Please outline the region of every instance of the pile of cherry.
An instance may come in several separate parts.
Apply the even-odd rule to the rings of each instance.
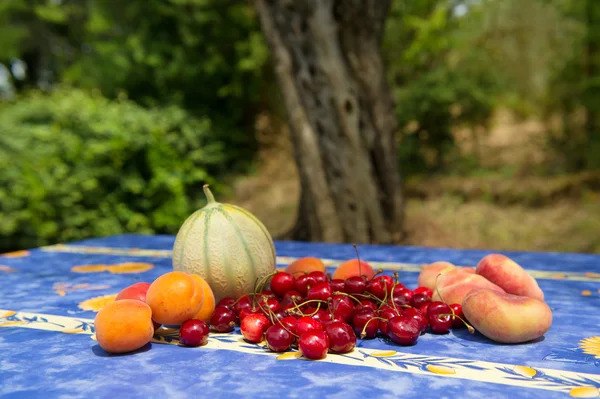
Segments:
[[[248,342],[255,343],[266,341],[266,345],[272,352],[283,352],[297,347],[304,357],[310,359],[322,359],[329,353],[348,353],[354,349],[357,339],[371,339],[382,335],[398,345],[414,345],[422,334],[429,332],[436,334],[446,334],[453,328],[468,327],[471,332],[472,328],[464,321],[461,304],[449,304],[439,301],[432,301],[432,291],[424,286],[411,290],[398,281],[397,276],[377,275],[368,281],[365,277],[354,276],[345,280],[329,278],[324,272],[316,271],[295,278],[289,273],[281,272],[268,276],[271,280],[269,289],[262,289],[258,283],[256,293],[238,298],[225,298],[219,301],[210,320],[210,327],[199,320],[189,320],[180,327],[180,344],[194,346],[206,342],[209,329],[219,333],[231,332],[239,324],[241,333]]]

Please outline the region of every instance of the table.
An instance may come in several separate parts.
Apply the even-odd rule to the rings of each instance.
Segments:
[[[591,397],[600,395],[600,256],[587,254],[502,252],[522,265],[537,279],[553,312],[553,325],[548,333],[537,342],[517,345],[499,345],[478,334],[471,335],[464,329],[442,335],[424,334],[413,347],[396,346],[382,339],[362,340],[350,355],[329,355],[322,362],[299,359],[293,353],[275,354],[241,340],[239,332],[212,335],[205,347],[189,348],[176,345],[175,336],[156,336],[152,343],[130,355],[109,355],[93,339],[95,312],[121,289],[137,281],[151,281],[171,269],[170,251],[174,241],[174,236],[119,235],[16,252],[0,256],[0,396],[5,397],[81,397],[172,398],[197,396],[238,398],[245,397],[353,398],[357,397],[512,398]],[[390,274],[398,270],[401,282],[414,289],[421,264],[443,259],[458,265],[472,266],[491,251],[442,249],[418,247],[361,245],[361,258]],[[323,258],[331,271],[341,261],[355,257],[352,245],[290,242],[276,242],[278,266],[284,266],[297,257],[312,256]]]

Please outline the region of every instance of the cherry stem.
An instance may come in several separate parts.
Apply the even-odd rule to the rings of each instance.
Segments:
[[[286,327],[277,316],[274,311],[267,306],[266,305],[266,309],[262,307],[262,306],[259,302],[259,306],[262,310],[267,312],[272,324],[275,324],[274,319],[287,331],[291,334],[295,336],[297,338],[299,338],[299,336],[295,334]]]
[[[434,284],[435,291],[438,295],[440,297],[440,301],[444,303],[446,303],[443,299],[443,298],[440,292],[439,291],[438,286],[438,282],[437,284],[438,278],[443,274],[441,273],[440,273],[436,276]]]
[[[356,244],[353,244],[353,246],[355,250],[358,261],[359,271],[359,276],[362,276],[362,270],[361,263],[357,246]]]
[[[451,307],[452,314],[440,314],[437,316],[444,316],[455,317],[462,321],[464,323],[468,330],[470,334],[474,334],[475,330],[473,327],[462,318],[460,316],[456,315],[453,309]]]
[[[381,317],[375,316],[367,321],[364,326],[362,330],[360,335],[362,340],[366,335],[366,329],[371,321],[376,320],[380,320],[387,321],[389,320]]]
[[[341,291],[337,291],[332,294],[334,295],[339,295],[346,296],[352,299],[358,303],[360,304],[362,302],[354,296],[350,294]],[[359,295],[363,295],[361,294],[356,294]]]
[[[292,297],[292,302],[295,306],[287,310],[294,309],[296,313],[304,316],[308,316],[301,311],[300,307],[307,304],[316,302],[318,303],[317,307],[317,311],[320,309],[321,303],[328,303],[325,301],[317,299],[309,300],[303,302],[299,304],[295,301],[294,297]],[[311,315],[311,316],[315,314],[316,314],[316,312]]]

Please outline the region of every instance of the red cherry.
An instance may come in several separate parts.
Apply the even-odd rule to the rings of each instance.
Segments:
[[[356,336],[362,339],[372,339],[376,337],[379,327],[377,320],[373,320],[376,316],[375,311],[369,308],[363,308],[361,309],[357,309],[354,314],[352,320],[352,325]],[[362,337],[363,329],[365,335]]]
[[[410,305],[413,294],[411,290],[399,285],[397,285],[393,290],[393,299],[397,306],[406,305]]]
[[[402,316],[396,316],[389,320],[387,328],[388,332],[388,337],[394,342],[400,345],[414,345],[417,341],[421,331],[419,323],[416,319]]]
[[[298,303],[299,303],[303,300],[303,296],[298,291],[294,290],[290,290],[285,293],[280,303],[281,307],[283,308],[290,304]]]
[[[227,298],[222,298],[216,305],[216,307],[225,307],[229,308],[233,310],[235,302],[235,299],[230,297],[225,297]]]
[[[356,345],[356,336],[351,326],[343,321],[336,321],[329,324],[325,327],[325,331],[329,339],[329,349],[335,353],[348,353],[352,351]]]
[[[428,308],[431,303],[432,302],[428,302],[423,304],[417,308],[427,317],[428,312]]]
[[[354,295],[357,294],[361,294],[365,291],[366,287],[366,279],[361,276],[354,276],[345,280],[344,292]]]
[[[328,282],[328,278],[326,274],[324,272],[318,271],[314,271],[307,274],[311,277],[312,277],[316,284],[321,283],[326,283]]]
[[[298,346],[304,357],[313,360],[317,360],[325,358],[329,347],[329,339],[327,334],[323,331],[310,331],[300,335],[298,342]]]
[[[213,330],[219,332],[224,333],[233,331],[235,326],[236,318],[234,311],[226,307],[220,306],[216,307],[210,320],[210,325]]]
[[[366,287],[367,291],[376,296],[377,298],[382,299],[387,295],[388,299],[393,288],[394,284],[392,277],[385,275],[381,275],[376,277],[369,282]]]
[[[465,327],[464,323],[461,319],[465,320],[464,319],[464,315],[461,304],[455,304],[450,304],[449,307],[453,310],[455,315],[459,317],[452,317],[452,328],[460,328]]]
[[[267,328],[265,334],[265,338],[267,345],[271,351],[276,352],[283,352],[289,349],[294,342],[295,338],[291,333],[279,324],[275,324]]]
[[[285,294],[287,292],[295,289],[295,278],[290,274],[286,272],[277,272],[272,278],[270,283],[270,287],[273,292],[279,297],[283,297]]]
[[[267,289],[263,289],[260,293],[259,295],[262,297],[267,298],[275,297],[275,295],[272,291]]]
[[[342,292],[344,291],[345,281],[341,279],[333,279],[329,281],[329,283],[331,287],[332,293],[338,292]]]
[[[295,284],[295,289],[302,295],[306,295],[308,291],[309,287],[313,286],[316,284],[314,278],[307,274],[303,274],[305,275],[301,275],[296,279]]]
[[[398,313],[393,309],[386,306],[384,308],[380,309],[379,314],[379,318],[380,316],[383,320],[379,319],[378,324],[379,329],[383,335],[387,336],[388,332],[388,321],[392,318],[398,316]]]
[[[364,308],[369,308],[375,311],[377,310],[377,303],[376,305],[373,301],[366,299],[362,299],[358,305],[356,305],[356,310]]]
[[[258,307],[250,306],[252,307],[243,308],[240,312],[238,316],[240,322],[244,320],[247,316],[251,314],[255,314],[259,313],[264,314]]]
[[[245,339],[250,342],[254,343],[258,343],[262,341],[264,333],[271,324],[265,315],[261,313],[254,313],[248,315],[242,320],[240,328],[242,334]]]
[[[260,309],[268,316],[270,315],[269,309],[271,312],[276,312],[280,310],[280,303],[276,298],[263,296],[264,297],[261,297]]]
[[[448,333],[452,325],[451,315],[451,311],[450,307],[446,304],[442,302],[438,301],[433,301],[429,306],[427,311],[427,315],[431,331],[437,334],[443,334]]]
[[[298,318],[296,322],[296,334],[300,336],[306,332],[315,331],[322,331],[323,327],[321,323],[317,320],[309,316],[303,316]]]
[[[330,286],[328,282],[319,282],[309,288],[306,297],[309,300],[315,300],[328,301],[332,296],[332,291]]]
[[[424,293],[417,293],[412,295],[411,306],[418,308],[423,304],[429,302],[431,302],[431,298]]]
[[[180,335],[179,340],[180,343],[185,346],[196,346],[205,345],[207,342],[209,334],[209,328],[207,324],[203,321],[195,319],[191,319],[184,322],[181,326],[179,334]]]
[[[296,333],[296,325],[297,321],[296,317],[292,316],[287,316],[279,320],[278,324],[282,325],[289,331],[294,335],[298,335]]]
[[[317,320],[323,325],[328,322],[331,322],[331,314],[329,311],[322,309],[318,309],[313,315],[311,312],[311,317]]]
[[[330,308],[334,315],[341,317],[344,321],[349,322],[351,321],[355,308],[354,304],[350,298],[344,295],[334,295],[331,302]]]
[[[418,321],[420,326],[421,332],[425,331],[429,325],[429,321],[427,317],[417,309],[415,308],[404,308],[402,311],[402,315],[403,317],[412,318]]]
[[[233,309],[238,316],[239,317],[242,310],[245,309],[250,308],[252,307],[252,303],[253,301],[251,297],[247,295],[243,295],[245,296],[240,297],[237,301],[233,306]]]
[[[426,287],[422,287],[422,286],[413,290],[414,295],[415,294],[419,293],[423,293],[432,298],[433,294],[433,291],[430,289]]]

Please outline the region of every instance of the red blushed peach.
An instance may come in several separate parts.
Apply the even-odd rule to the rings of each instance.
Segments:
[[[467,294],[474,289],[484,288],[499,292],[504,293],[504,290],[493,283],[478,275],[461,269],[454,269],[442,274],[438,279],[438,289],[434,291],[432,301],[438,301],[442,300],[449,304],[461,304]]]
[[[146,301],[146,295],[151,283],[146,282],[139,282],[131,285],[125,288],[119,292],[115,299],[116,300],[129,299],[133,299],[141,301],[145,303]]]
[[[368,281],[373,278],[375,274],[374,269],[366,262],[361,260],[359,265],[358,259],[353,259],[344,262],[339,265],[334,272],[332,279],[340,279],[345,280],[351,277],[357,276],[364,275]]]
[[[501,254],[490,254],[481,259],[476,268],[476,273],[504,289],[505,292],[516,295],[534,298],[544,301],[544,294],[535,279],[530,275],[518,264],[511,259]]]
[[[552,322],[552,311],[545,302],[534,298],[503,293],[485,289],[478,289],[470,292],[466,295],[462,303],[463,314],[476,330],[491,340],[502,343],[521,343],[533,340],[542,336],[550,329]]]
[[[311,257],[304,257],[296,260],[288,265],[284,270],[286,272],[293,275],[296,278],[304,274],[308,274],[314,271],[319,271],[325,273],[326,269],[324,263],[319,258]]]
[[[457,268],[451,263],[443,261],[439,261],[433,263],[421,266],[423,267],[418,277],[418,281],[417,283],[419,287],[426,287],[433,290],[435,285],[435,281],[438,274],[446,272]]]

